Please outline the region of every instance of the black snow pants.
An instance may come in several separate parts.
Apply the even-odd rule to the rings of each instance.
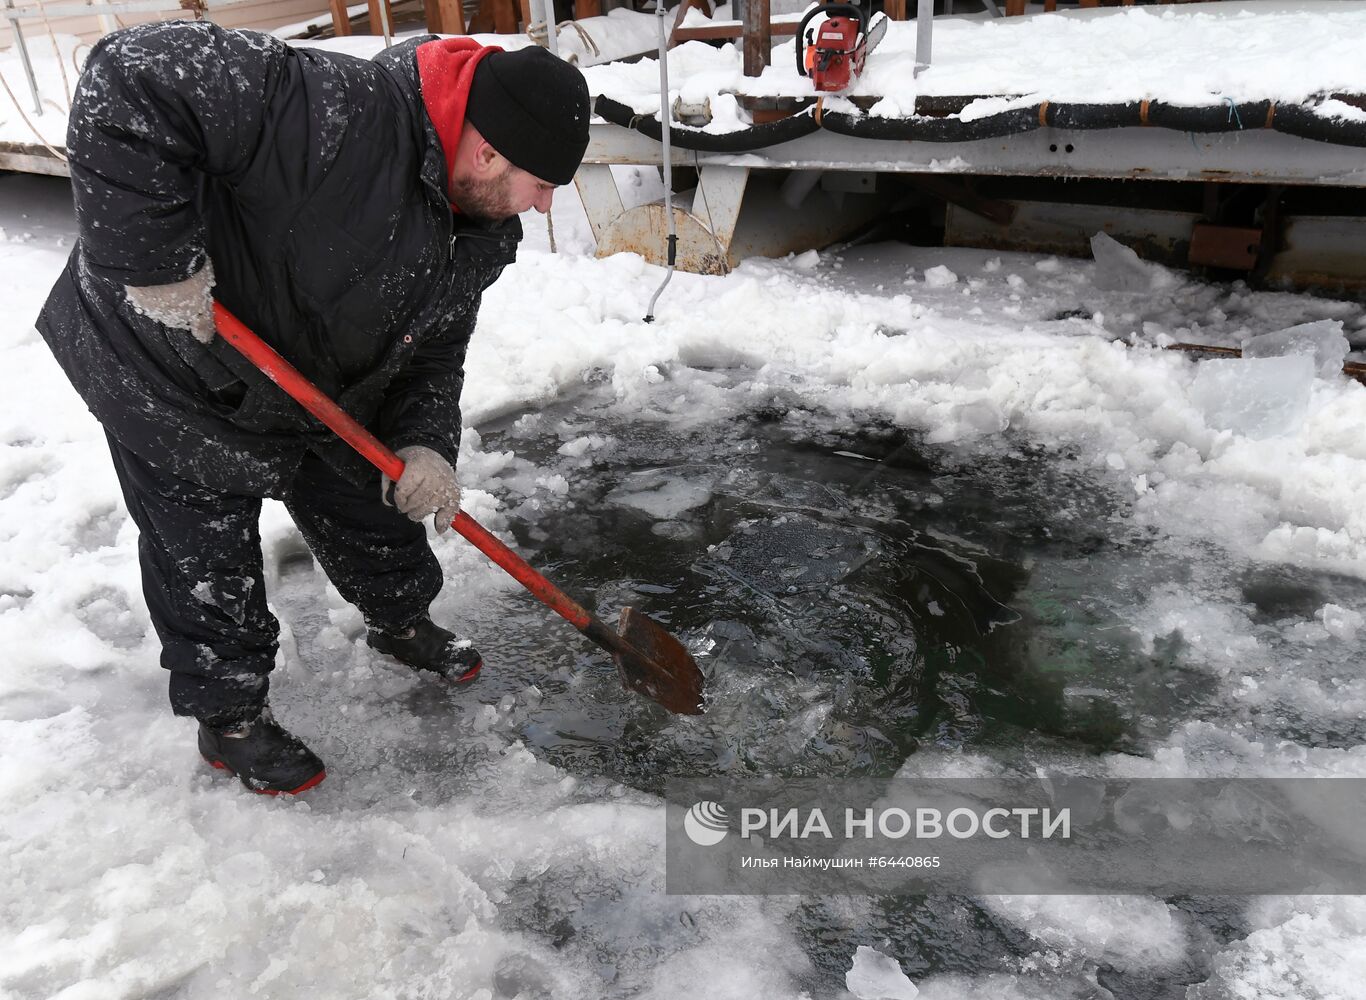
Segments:
[[[169,474],[122,447],[110,437],[111,452],[129,513],[139,529],[139,553],[145,598],[162,646],[161,665],[171,671],[170,700],[174,712],[219,725],[250,719],[265,703],[277,648],[278,622],[267,607],[259,530],[260,498],[217,491]],[[359,488],[338,475],[323,460],[309,452],[298,470],[284,504],[340,595],[360,609],[369,626],[399,631],[423,617],[442,586],[441,569],[427,542],[425,528],[380,501],[379,474]]]

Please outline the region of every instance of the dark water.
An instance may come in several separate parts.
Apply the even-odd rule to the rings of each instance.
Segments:
[[[1120,499],[1068,456],[1008,444],[975,455],[927,447],[902,430],[865,421],[851,422],[772,402],[736,409],[721,420],[681,421],[639,404],[618,407],[605,387],[590,387],[577,397],[482,428],[484,451],[514,452],[517,460],[500,481],[518,545],[531,562],[609,622],[628,603],[650,614],[686,643],[707,675],[708,712],[700,718],[675,717],[621,688],[608,659],[561,622],[515,594],[473,627],[497,671],[489,679],[511,692],[533,682],[542,694],[519,720],[517,734],[536,754],[573,774],[610,778],[656,793],[671,775],[887,776],[924,749],[961,750],[1011,764],[1063,761],[1104,752],[1135,753],[1189,719],[1224,713],[1210,676],[1188,662],[1179,633],[1144,649],[1125,617],[1156,584],[1189,579],[1199,553],[1179,552],[1131,522]],[[837,994],[856,946],[870,943],[898,956],[913,981],[935,973],[1019,973],[1022,959],[1050,951],[972,898],[886,896],[857,903],[803,898],[790,919],[817,972],[812,995]],[[1240,900],[1169,900],[1187,915],[1195,942],[1187,964],[1153,974],[1098,965],[1057,951],[1059,997],[1178,997],[1209,974],[1202,956],[1246,933]],[[529,884],[517,918],[523,928],[612,959],[612,942],[596,940],[595,900]],[[1232,581],[1233,600],[1254,606],[1271,623],[1289,614],[1310,615],[1337,591],[1322,580],[1262,570]],[[530,485],[558,473],[568,488],[556,493]]]
[[[507,450],[570,483],[568,496],[512,524],[531,560],[610,621],[625,603],[649,613],[689,644],[708,677],[709,709],[702,719],[677,719],[617,689],[613,674],[580,661],[604,658],[588,650],[550,679],[585,672],[570,706],[547,690],[546,707],[530,719],[524,737],[547,758],[572,771],[607,774],[652,790],[669,774],[881,775],[893,773],[918,747],[1060,746],[1084,753],[1135,748],[1141,736],[1138,707],[1159,686],[1158,702],[1199,698],[1198,683],[1178,693],[1156,679],[1168,665],[1162,656],[1144,655],[1104,602],[1089,595],[1112,561],[1137,559],[1147,541],[1117,520],[1112,499],[1051,456],[1018,452],[968,461],[928,450],[892,428],[840,432],[807,411],[763,407],[718,424],[688,427],[625,416],[589,395],[484,431],[485,450]],[[590,432],[610,440],[580,457],[556,454],[566,441]],[[542,634],[553,648],[582,646],[572,633]]]

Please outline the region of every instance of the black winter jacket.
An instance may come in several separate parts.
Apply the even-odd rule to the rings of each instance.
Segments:
[[[517,219],[486,228],[452,213],[445,195],[446,161],[420,95],[413,40],[370,61],[324,51],[295,49],[263,34],[226,30],[207,22],[171,22],[110,33],[92,50],[73,103],[67,144],[81,236],[38,321],[38,328],[89,408],[119,442],[155,466],[216,489],[259,496],[280,496],[309,447],[358,483],[367,472],[364,463],[218,337],[205,349],[184,331],[166,329],[131,310],[122,286],[169,283],[187,278],[212,257],[220,301],[392,448],[423,443],[455,465],[461,428],[459,405],[465,353],[483,291],[514,258],[521,231]]]

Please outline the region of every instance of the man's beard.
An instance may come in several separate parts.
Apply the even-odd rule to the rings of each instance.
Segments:
[[[450,199],[458,208],[461,214],[483,223],[499,223],[515,215],[508,191],[508,183],[512,165],[508,166],[498,177],[462,181],[452,178],[450,184]]]

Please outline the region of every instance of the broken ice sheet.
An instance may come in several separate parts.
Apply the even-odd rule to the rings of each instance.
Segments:
[[[928,444],[945,444],[1003,432],[1009,425],[1009,421],[993,401],[982,400],[953,406],[947,418],[930,430],[925,439]]]
[[[608,503],[635,508],[660,521],[674,520],[684,513],[708,503],[712,496],[714,478],[710,476],[702,479],[689,479],[679,474],[679,470],[649,470],[631,474],[621,486],[609,493],[605,499]]]
[[[1170,287],[1176,283],[1176,277],[1159,265],[1143,261],[1135,251],[1102,232],[1098,232],[1090,240],[1096,266],[1093,282],[1094,287],[1099,290],[1125,292],[1145,292]]]
[[[1315,373],[1315,360],[1306,355],[1277,357],[1209,360],[1199,364],[1190,392],[1191,401],[1203,411],[1206,425],[1215,430],[1229,430],[1252,439],[1262,439],[1292,432],[1299,427],[1306,413]]]
[[[1329,378],[1341,373],[1346,356],[1350,349],[1349,344],[1343,333],[1343,324],[1340,320],[1323,319],[1248,338],[1242,342],[1243,358],[1259,358],[1304,355],[1314,359],[1318,377]]]
[[[846,988],[860,1000],[914,1000],[918,995],[918,989],[905,974],[896,960],[870,947],[860,945],[855,952],[852,968],[845,975]]]
[[[699,559],[695,566],[703,572],[718,571],[747,587],[772,597],[781,595],[827,590],[845,579],[874,557],[877,551],[875,540],[850,527],[823,523],[804,515],[788,514],[772,519],[747,520],[738,523],[726,543]]]

